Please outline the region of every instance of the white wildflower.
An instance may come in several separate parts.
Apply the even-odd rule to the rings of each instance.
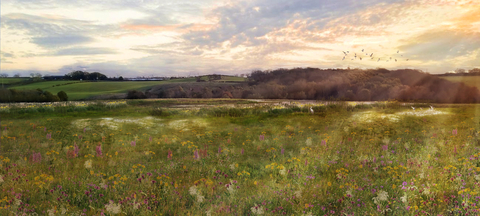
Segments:
[[[67,211],[68,210],[64,207],[61,207],[60,211],[62,215],[65,215]]]
[[[302,216],[313,216],[312,212],[309,212],[305,214],[302,214]]]
[[[55,210],[53,209],[49,209],[48,211],[47,209],[48,216],[55,216]]]
[[[138,209],[141,204],[140,203],[136,203],[136,201],[133,206],[134,211],[135,210]]]
[[[196,186],[194,185],[195,186],[191,186],[189,189],[189,193],[193,196],[197,195],[197,191],[198,191]]]
[[[390,139],[386,138],[385,138],[382,140],[385,145],[388,145],[390,143]]]
[[[480,181],[480,174],[476,174],[478,175],[475,175],[475,179],[478,181]],[[1,175],[0,177],[0,183],[4,181],[2,180],[1,179]]]
[[[205,212],[207,216],[211,216],[211,209],[209,209],[209,210]]]
[[[204,200],[204,196],[203,196],[199,194],[198,193],[196,198],[198,198],[195,200],[199,203],[202,203]]]
[[[235,164],[230,164],[230,166],[229,166],[231,170],[235,170]]]
[[[302,196],[302,190],[297,190],[299,191],[295,191],[294,193],[296,197],[301,198]]]
[[[106,211],[111,214],[117,214],[121,213],[121,206],[120,204],[116,204],[112,201],[110,201],[109,204],[105,205]]]
[[[421,173],[420,173],[419,177],[422,179],[425,177],[423,172]]]
[[[255,215],[260,215],[264,214],[264,210],[262,206],[259,206],[255,204],[255,206],[251,208],[252,213],[257,214]]]
[[[22,202],[20,199],[15,199],[14,205],[16,206],[20,206]]]
[[[375,204],[380,204],[377,202],[382,201],[387,201],[388,199],[388,193],[382,190],[381,190],[377,192],[377,197],[372,198],[372,201],[373,199]]]
[[[309,137],[306,141],[306,145],[309,146],[313,145],[312,144],[312,139]]]
[[[87,160],[89,161],[86,161],[84,165],[86,169],[88,169],[92,168],[92,160]]]
[[[350,196],[351,197],[353,197],[353,194],[351,189],[350,189],[346,191],[346,194]]]
[[[228,188],[227,189],[229,193],[233,195],[233,193],[234,195],[236,191],[235,190],[234,186],[230,184]]]
[[[0,184],[4,182],[3,177],[4,176],[0,175]]]
[[[430,190],[428,188],[424,188],[423,192],[422,193],[422,194],[427,195],[431,194],[430,193]]]
[[[285,174],[286,176],[286,169],[284,168],[280,170],[279,173],[284,176]]]
[[[400,198],[403,203],[408,204],[408,197],[406,193],[404,193],[404,196]]]

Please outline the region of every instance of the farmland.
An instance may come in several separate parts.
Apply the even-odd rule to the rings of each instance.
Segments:
[[[38,82],[26,85],[15,86],[11,89],[30,90],[39,88],[45,91],[49,91],[55,94],[58,92],[63,91],[67,92],[69,100],[78,100],[96,96],[101,95],[119,93],[125,93],[129,90],[145,90],[154,86],[159,85],[170,83],[187,82],[191,82],[196,80],[194,78],[193,80],[186,78],[188,79],[178,79],[166,81],[128,81],[120,82],[122,81],[94,82],[64,81],[50,81]]]
[[[4,106],[0,108],[1,126],[0,215],[29,214],[124,215],[359,215],[478,215],[480,168],[479,162],[480,154],[478,134],[480,129],[477,105],[435,105],[431,110],[427,104],[415,104],[416,110],[395,102],[363,104],[351,103],[322,103],[303,104],[279,101],[207,100],[141,100],[81,103],[64,106],[60,103],[53,105]]]

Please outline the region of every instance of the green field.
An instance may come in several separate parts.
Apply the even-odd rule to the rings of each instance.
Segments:
[[[445,77],[441,77],[441,78],[454,82],[462,82],[466,84],[467,86],[478,87],[476,88],[480,89],[480,76],[443,76]]]
[[[479,215],[480,143],[479,105],[434,105],[434,110],[429,109],[429,104],[415,104],[416,110],[398,103],[355,104],[342,102],[305,105],[245,104],[240,100],[192,100],[192,104],[204,101],[202,108],[165,108],[188,103],[188,99],[170,100],[135,100],[112,102],[92,102],[63,106],[36,104],[22,108],[13,106],[0,107],[1,121],[0,170],[0,215],[59,215],[206,215]],[[206,106],[213,101],[219,102],[214,105]]]
[[[183,82],[190,82],[190,79],[174,79],[176,80],[160,81],[115,81],[93,82],[64,81],[52,81],[38,82],[32,84],[10,87],[14,89],[28,90],[35,89],[39,88],[45,91],[49,91],[54,94],[64,90],[67,93],[69,100],[77,100],[84,99],[95,96],[108,94],[119,93],[125,93],[129,90],[145,90],[154,86],[159,85],[170,83]],[[73,83],[71,82],[76,82],[73,84],[63,85],[61,84]],[[54,86],[56,85],[60,85],[62,86]]]
[[[7,84],[13,84],[21,82],[30,79],[28,78],[20,78],[8,77],[6,78],[0,78],[0,83]]]

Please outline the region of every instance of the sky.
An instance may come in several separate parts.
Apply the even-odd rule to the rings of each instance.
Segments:
[[[62,75],[76,70],[97,71],[113,77],[162,76],[187,76],[207,74],[229,74],[234,75],[250,73],[254,70],[272,70],[280,68],[310,67],[327,68],[381,68],[394,69],[413,68],[434,74],[448,72],[460,68],[468,70],[480,66],[480,0],[320,0],[119,0],[1,0],[0,5],[0,51],[0,69],[11,76],[19,72],[23,77],[36,72],[46,75]]]

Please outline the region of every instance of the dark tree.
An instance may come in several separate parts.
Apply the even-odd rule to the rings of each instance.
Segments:
[[[64,91],[61,91],[57,93],[57,95],[61,102],[62,101],[66,101],[68,100],[68,96],[67,95]]]

